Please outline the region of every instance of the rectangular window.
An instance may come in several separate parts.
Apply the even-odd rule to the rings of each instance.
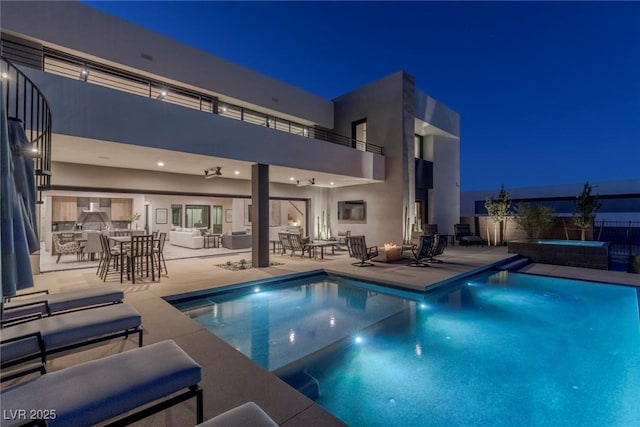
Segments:
[[[186,222],[185,226],[188,228],[210,228],[210,207],[206,205],[185,205],[186,217]]]
[[[414,136],[415,158],[422,159],[424,159],[423,152],[423,136],[419,135],[414,135]]]
[[[366,151],[367,133],[367,122],[366,118],[359,120],[352,123],[352,147],[357,149],[361,151]]]
[[[182,205],[171,205],[171,225],[175,227],[181,227],[182,225]]]

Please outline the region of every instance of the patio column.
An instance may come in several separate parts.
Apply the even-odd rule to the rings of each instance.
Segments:
[[[260,164],[252,164],[252,204],[251,209],[252,221],[252,267],[267,267],[270,265],[269,256],[269,169],[268,165]]]

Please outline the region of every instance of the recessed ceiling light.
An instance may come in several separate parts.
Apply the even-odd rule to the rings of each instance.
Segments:
[[[235,176],[236,175],[239,175],[240,173],[240,171],[236,171],[238,170],[234,171]]]
[[[162,167],[164,166],[164,162],[160,161],[158,161],[157,164],[157,166]]]
[[[6,72],[2,72],[1,74],[1,78],[3,79],[7,79],[8,78],[8,74]]]
[[[289,179],[290,181],[294,181],[296,179],[294,177],[290,177]]]
[[[330,185],[334,185],[334,182],[330,182]]]

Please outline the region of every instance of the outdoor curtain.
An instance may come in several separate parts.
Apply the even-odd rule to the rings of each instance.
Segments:
[[[33,286],[33,278],[29,255],[32,250],[37,250],[38,246],[37,232],[35,236],[35,246],[29,244],[29,240],[33,240],[33,236],[27,237],[27,227],[25,223],[31,221],[27,215],[35,210],[35,198],[34,204],[28,207],[23,205],[29,203],[29,190],[24,193],[24,199],[17,193],[16,184],[14,177],[15,163],[18,163],[18,169],[24,179],[29,167],[28,162],[24,162],[24,154],[14,156],[9,139],[8,123],[4,102],[0,102],[0,244],[1,261],[0,265],[2,285],[2,297],[15,295],[17,290]],[[22,189],[34,182],[27,180],[18,184]],[[0,100],[4,99],[2,92],[4,88],[0,84]],[[23,141],[19,141],[16,145],[23,148]],[[33,175],[33,162],[31,158],[31,172]],[[35,192],[35,185],[31,190]],[[30,229],[35,233],[35,228]],[[35,220],[31,223],[35,226]]]

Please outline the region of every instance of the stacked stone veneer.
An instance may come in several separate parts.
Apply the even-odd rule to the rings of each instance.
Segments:
[[[587,268],[608,270],[609,260],[608,252],[610,243],[606,243],[602,246],[581,246],[573,245],[543,244],[535,242],[519,241],[510,241],[508,244],[508,253],[516,253],[527,258],[532,262],[559,265]]]

